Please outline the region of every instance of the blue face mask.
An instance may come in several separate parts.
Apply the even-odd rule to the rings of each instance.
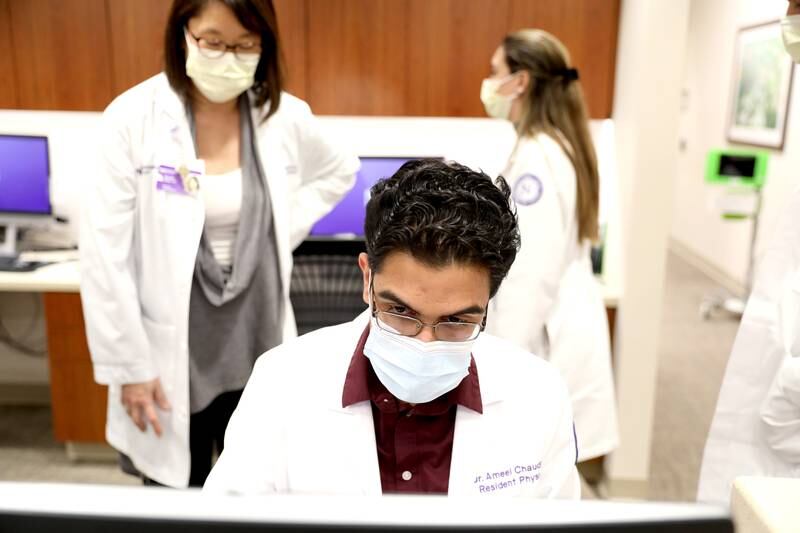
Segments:
[[[442,341],[423,342],[414,338],[389,332],[379,327],[374,316],[371,320],[369,335],[364,347],[364,354],[370,360],[372,367],[381,383],[399,400],[414,404],[429,402],[455,389],[468,374],[471,361],[471,355],[475,340],[458,342]],[[370,297],[370,307],[375,306]]]

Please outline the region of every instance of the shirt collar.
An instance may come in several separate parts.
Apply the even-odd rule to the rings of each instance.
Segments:
[[[380,382],[375,375],[368,358],[364,354],[363,349],[370,332],[368,324],[360,337],[351,359],[345,380],[342,397],[342,408],[361,402],[373,400],[380,409],[384,402],[376,402],[378,398],[387,395],[393,399],[392,406],[403,405],[401,401],[395,398]],[[443,413],[453,405],[460,405],[482,414],[483,408],[477,367],[473,356],[471,359],[468,374],[454,390],[426,404],[418,404],[413,408],[417,414],[434,416]]]

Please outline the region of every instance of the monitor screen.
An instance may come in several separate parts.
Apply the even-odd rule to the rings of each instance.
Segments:
[[[38,136],[0,135],[0,213],[7,213],[29,215],[50,215],[52,211],[49,193],[49,174],[50,174],[47,137]]]
[[[154,487],[138,487],[0,482],[0,530],[4,533],[45,533],[71,531],[87,532],[148,533],[202,532],[207,533],[255,532],[374,533],[486,533],[535,531],[541,533],[649,533],[655,531],[666,533],[734,533],[728,510],[705,505],[672,503],[552,500],[539,500],[531,498],[418,496],[290,495],[285,494],[238,496],[203,493],[196,489],[178,490]]]
[[[311,231],[311,236],[319,237],[324,236],[350,235],[363,236],[366,203],[368,202],[370,188],[379,180],[392,176],[405,162],[419,158],[409,157],[360,157],[361,167],[356,176],[355,185],[333,210],[315,224]]]
[[[749,179],[748,178],[752,179],[755,174],[756,158],[753,156],[743,156],[724,154],[720,156],[719,169],[719,175],[734,177]]]

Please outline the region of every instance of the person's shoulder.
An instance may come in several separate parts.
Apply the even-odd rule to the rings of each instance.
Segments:
[[[280,109],[289,113],[309,113],[311,112],[309,104],[305,101],[298,97],[293,95],[289,92],[283,91],[281,95]]]
[[[510,185],[518,182],[528,180],[535,180],[539,186],[544,182],[550,182],[552,171],[547,151],[542,143],[538,142],[536,137],[526,136],[521,136],[518,140],[512,153],[509,166],[506,171]]]
[[[513,196],[518,205],[531,205],[536,203],[544,196],[556,197],[548,193],[555,191],[559,196],[570,193],[574,186],[575,178],[574,169],[569,158],[559,142],[552,136],[543,132],[533,135],[520,137],[512,157],[513,162],[509,170]]]
[[[183,105],[179,96],[173,91],[164,73],[160,73],[134,86],[117,96],[105,109],[102,116],[102,123],[107,131],[135,131],[150,124],[153,118],[160,115],[159,110],[171,109],[172,115],[183,111]]]
[[[507,390],[520,390],[537,391],[547,394],[564,390],[566,386],[559,370],[553,364],[507,340],[489,334],[483,333],[476,344],[473,354],[475,358],[481,383],[504,382],[507,386]]]
[[[113,99],[111,103],[105,109],[105,114],[113,114],[141,112],[141,105],[149,102],[153,102],[165,91],[171,91],[166,75],[162,72],[126,90]]]
[[[267,120],[264,124],[278,125],[276,124],[287,125],[302,123],[312,116],[310,106],[303,100],[285,91],[282,91],[278,108]],[[262,115],[265,115],[270,107],[270,103],[266,102],[260,111]]]
[[[310,368],[320,369],[334,366],[347,365],[352,357],[353,353],[366,322],[362,323],[357,320],[319,329],[289,340],[261,355],[257,360],[253,373],[260,372],[272,373],[279,369],[284,372],[306,372]]]
[[[554,161],[569,159],[564,149],[564,145],[552,135],[546,132],[538,132],[531,135],[524,135],[519,138],[516,150],[516,156],[520,159],[532,164],[550,167]]]

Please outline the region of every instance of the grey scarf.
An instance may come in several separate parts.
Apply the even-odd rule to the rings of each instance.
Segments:
[[[224,392],[242,389],[248,380],[256,357],[282,342],[284,310],[283,297],[269,190],[260,161],[247,96],[243,95],[239,100],[241,123],[242,204],[231,269],[223,269],[215,259],[205,231],[198,250],[191,293],[189,322],[190,380],[190,411],[195,413],[204,409],[218,396]]]
[[[233,268],[230,273],[226,272],[215,259],[204,230],[197,257],[195,274],[206,297],[211,304],[218,307],[232,300],[249,287],[259,262],[264,239],[270,237],[271,223],[271,205],[261,164],[258,157],[247,95],[242,95],[239,99],[239,108],[241,120],[241,149],[242,185],[243,193],[239,225],[233,252]]]

